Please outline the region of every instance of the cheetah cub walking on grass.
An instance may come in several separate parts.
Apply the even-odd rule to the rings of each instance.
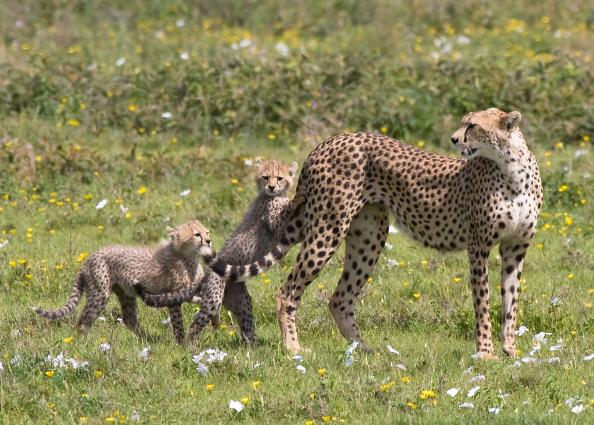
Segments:
[[[117,295],[122,311],[123,323],[136,334],[142,337],[147,335],[138,322],[137,315],[135,284],[141,285],[147,293],[161,293],[180,289],[202,279],[205,273],[199,263],[200,250],[209,247],[211,243],[209,231],[199,222],[195,220],[181,225],[174,229],[168,227],[169,239],[155,248],[145,247],[109,246],[100,249],[87,258],[77,276],[74,287],[66,304],[58,310],[50,311],[34,308],[35,312],[49,320],[58,320],[71,314],[79,303],[84,290],[87,296],[86,304],[76,326],[83,332],[89,329],[105,307],[112,291]],[[169,310],[174,337],[178,343],[184,342],[184,334],[181,303],[170,305]]]
[[[318,145],[308,156],[299,179],[296,195],[306,199],[304,206],[287,225],[287,234],[270,254],[256,262],[238,267],[218,266],[215,270],[243,278],[261,272],[284,254],[293,243],[303,241],[293,269],[277,295],[277,314],[285,348],[292,352],[300,351],[295,318],[303,293],[345,239],[344,270],[328,306],[343,336],[349,340],[362,341],[354,312],[354,306],[385,244],[390,211],[401,230],[425,245],[443,251],[467,250],[469,259],[470,277],[475,315],[475,338],[477,355],[490,358],[494,352],[489,311],[488,257],[492,249],[498,245],[502,263],[501,274],[502,317],[501,338],[504,353],[512,356],[516,353],[514,333],[521,276],[525,255],[534,235],[543,197],[538,167],[519,127],[521,114],[492,108],[485,111],[472,112],[463,117],[460,127],[451,137],[451,141],[459,150],[463,159],[423,151],[385,136],[362,133],[338,135]]]
[[[253,202],[241,223],[223,245],[217,257],[204,257],[215,267],[220,264],[245,264],[262,257],[277,245],[285,233],[285,226],[301,204],[299,200],[289,200],[288,196],[297,168],[297,163],[286,164],[272,160],[257,163],[257,174],[256,183],[259,194]],[[137,286],[137,291],[146,304],[153,306],[168,306],[192,299],[200,305],[200,311],[196,314],[188,335],[190,341],[194,340],[208,322],[217,316],[222,304],[234,315],[240,328],[243,340],[250,343],[255,340],[255,325],[252,310],[251,298],[246,287],[246,279],[233,276],[222,277],[210,270],[202,281],[181,291],[151,295],[141,286]]]

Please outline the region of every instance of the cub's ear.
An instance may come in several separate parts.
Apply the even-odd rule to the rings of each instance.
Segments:
[[[296,172],[298,168],[298,163],[295,161],[294,161],[290,164],[289,171],[289,172],[291,176],[295,176]]]
[[[173,228],[169,226],[167,226],[166,231],[167,229],[169,239],[172,241],[175,241],[179,239],[179,235],[177,231]]]
[[[256,166],[260,166],[262,163],[262,159],[260,157],[256,157],[253,162],[253,165]]]
[[[519,124],[522,118],[520,112],[516,111],[512,111],[504,116],[503,121],[504,126],[507,130],[511,130],[517,127]]]

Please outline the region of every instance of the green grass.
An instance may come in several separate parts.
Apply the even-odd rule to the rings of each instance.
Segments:
[[[520,7],[513,3],[415,1],[415,8],[378,1],[364,5],[355,1],[257,2],[174,2],[163,8],[160,2],[81,2],[0,0],[0,90],[0,363],[0,423],[81,423],[131,422],[136,412],[140,423],[324,423],[591,423],[594,415],[594,373],[585,356],[594,353],[594,229],[592,140],[594,135],[591,4],[546,0]],[[144,343],[115,321],[120,313],[114,300],[87,336],[76,334],[74,318],[52,324],[36,317],[30,306],[57,307],[66,299],[83,255],[109,243],[152,244],[164,237],[166,225],[197,217],[211,229],[218,247],[239,221],[254,194],[251,171],[243,162],[256,156],[303,161],[314,144],[343,129],[380,131],[434,151],[452,153],[448,140],[464,112],[491,106],[523,112],[522,128],[540,164],[546,196],[538,230],[526,260],[518,324],[530,328],[518,341],[521,359],[529,355],[536,332],[551,332],[535,357],[543,362],[512,367],[515,360],[473,361],[473,315],[465,253],[443,255],[424,248],[400,234],[392,234],[358,308],[359,323],[373,353],[355,352],[353,366],[345,366],[346,341],[340,336],[326,306],[341,270],[341,250],[307,291],[297,318],[302,345],[313,349],[303,357],[304,374],[296,370],[297,363],[282,351],[274,310],[274,294],[293,264],[295,250],[277,267],[250,282],[260,346],[241,345],[230,317],[224,314],[225,329],[206,329],[195,348],[175,346],[168,326],[161,325],[167,311],[140,306],[140,319],[156,340]],[[201,377],[191,356],[208,348],[224,349],[229,356]],[[494,336],[500,331],[499,261],[494,251],[490,264]],[[45,358],[60,353],[90,364],[82,369],[52,367]],[[586,409],[574,415],[564,401],[574,396]],[[249,397],[243,412],[232,412],[227,403]],[[286,58],[274,47],[281,41],[290,49]],[[255,43],[252,47],[231,48],[245,38]],[[185,305],[185,322],[190,323],[194,306]],[[145,346],[151,346],[147,361],[137,356]],[[476,384],[482,388],[472,399],[465,395]],[[462,389],[454,399],[445,393],[452,387]],[[436,397],[420,398],[422,390],[434,390]],[[101,211],[94,208],[102,198],[110,201]],[[99,348],[103,341],[112,345],[106,354]],[[401,355],[389,354],[385,346],[392,345]],[[463,402],[473,402],[473,409],[458,408]],[[114,65],[119,57],[127,58],[123,67]],[[549,351],[562,338],[562,350]],[[485,381],[468,382],[481,373]],[[499,406],[498,416],[487,411]]]

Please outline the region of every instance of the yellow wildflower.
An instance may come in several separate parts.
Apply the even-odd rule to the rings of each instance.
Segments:
[[[244,405],[248,405],[250,402],[250,398],[248,397],[244,397],[240,399],[240,402],[244,404]]]
[[[416,300],[420,299],[421,295],[421,293],[417,292],[416,292],[412,294],[413,298]]]
[[[322,419],[323,423],[329,423],[331,420],[332,419],[331,416],[327,415],[323,416],[322,415]]]
[[[103,372],[100,370],[95,370],[94,374],[95,378],[99,379],[103,377]]]
[[[128,106],[128,110],[131,112],[135,112],[137,110],[137,106],[134,104],[129,104]]]
[[[400,378],[401,382],[405,384],[411,383],[410,382],[411,378],[408,376],[404,376]]]
[[[325,368],[320,368],[319,367],[318,372],[320,376],[320,377],[324,377],[327,371]]]
[[[315,425],[315,424],[314,420],[310,419],[306,419],[305,424],[306,425]]]
[[[386,133],[387,135],[388,130],[389,129],[385,126],[383,126],[380,128],[380,132],[385,135]]]
[[[435,398],[436,396],[436,395],[435,391],[431,390],[422,390],[419,394],[419,398],[422,398],[420,399],[425,400],[429,398]]]
[[[406,405],[408,407],[414,410],[417,409],[417,405],[415,403],[411,402],[407,402]]]
[[[214,390],[215,386],[215,384],[208,384],[207,383],[206,388],[208,392],[212,392]]]
[[[69,344],[73,342],[74,338],[72,337],[66,337],[68,338],[64,338],[63,341],[64,343]]]
[[[575,276],[574,273],[569,273],[567,276],[567,278],[571,280],[572,278],[573,280]]]
[[[386,392],[390,390],[395,384],[395,382],[394,381],[390,381],[390,382],[382,384],[380,384],[380,389],[382,392]]]
[[[145,194],[147,192],[147,188],[145,186],[141,186],[137,189],[137,193],[141,195]]]
[[[45,372],[45,375],[50,378],[54,376],[55,372],[56,371],[50,370]]]
[[[69,126],[74,127],[78,127],[80,125],[80,121],[79,120],[75,118],[70,118],[72,119],[67,120],[66,124]]]
[[[261,385],[261,381],[253,381],[251,384],[252,388],[257,391]]]
[[[563,184],[559,186],[558,191],[560,192],[564,192],[568,190],[569,188],[570,187],[566,184]]]

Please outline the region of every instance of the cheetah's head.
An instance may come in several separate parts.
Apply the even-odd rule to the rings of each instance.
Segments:
[[[482,156],[498,162],[507,156],[517,147],[525,144],[523,137],[518,126],[521,120],[521,114],[516,111],[507,113],[495,108],[491,108],[485,111],[471,112],[463,117],[460,128],[452,135],[451,141],[460,152],[462,156],[470,159],[476,156]]]
[[[197,220],[193,220],[173,228],[169,227],[167,228],[170,241],[176,251],[187,254],[191,254],[200,251],[201,248],[211,246],[211,239],[209,231],[202,223]]]
[[[269,160],[265,161],[257,162],[257,172],[256,183],[258,191],[269,196],[285,195],[292,185],[297,169],[297,163],[293,162],[289,164],[273,160]]]

